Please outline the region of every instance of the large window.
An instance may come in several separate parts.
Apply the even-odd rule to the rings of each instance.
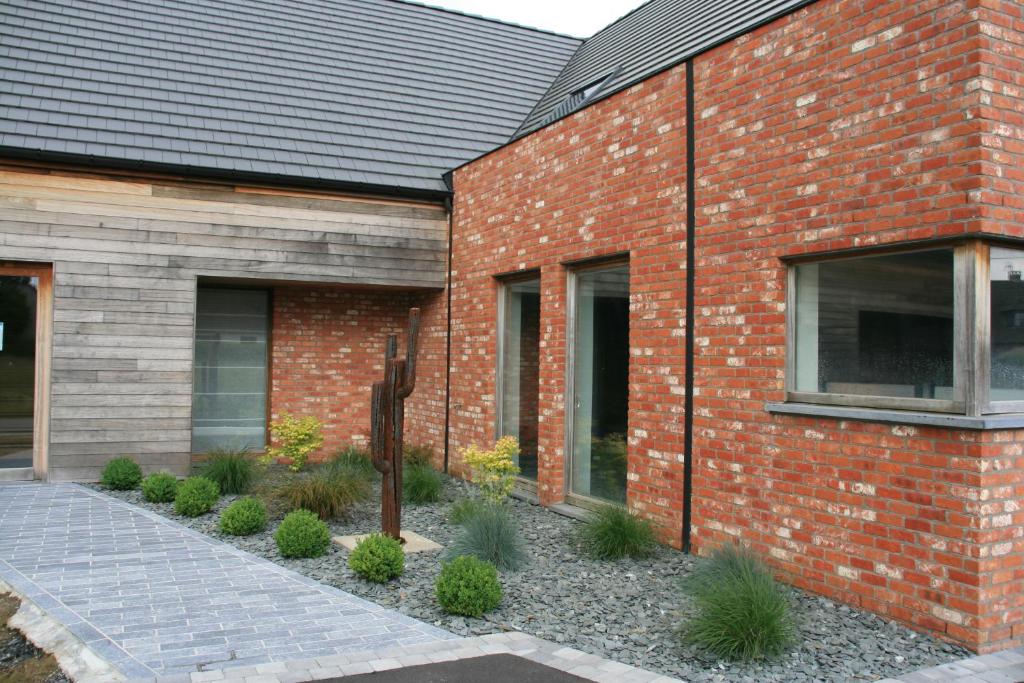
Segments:
[[[629,365],[629,267],[627,263],[573,271],[570,276],[571,330],[569,353],[571,376],[569,439],[570,444],[569,483],[570,495],[618,503],[626,503],[627,483],[628,383]]]
[[[498,430],[501,436],[514,435],[520,443],[520,454],[517,462],[522,477],[533,480],[537,478],[538,415],[539,405],[540,311],[540,280],[536,277],[502,283],[499,304],[499,350],[500,364],[498,378],[499,399]]]
[[[1024,251],[972,241],[952,246],[799,263],[791,268],[789,311],[788,397],[790,401],[853,406],[978,414],[1024,410]]]
[[[192,450],[198,453],[219,447],[261,450],[265,447],[269,310],[269,296],[266,291],[205,288],[198,290],[195,338]]]

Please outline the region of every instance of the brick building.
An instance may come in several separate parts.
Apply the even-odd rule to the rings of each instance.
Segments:
[[[379,375],[382,338],[401,328],[406,307],[417,303],[425,312],[421,375],[409,412],[410,439],[435,446],[439,465],[461,473],[460,448],[515,433],[523,443],[521,491],[547,505],[623,504],[656,522],[667,544],[702,552],[735,539],[751,544],[790,582],[986,651],[1024,643],[1024,134],[1024,5],[1016,0],[769,1],[752,10],[739,1],[707,4],[653,0],[584,42],[544,39],[558,64],[505,139],[450,163],[446,192],[400,195],[403,216],[436,222],[418,227],[448,245],[443,258],[424,252],[433,281],[326,282],[327,274],[273,279],[268,342],[269,411],[317,414],[335,445],[365,437],[368,383]],[[235,284],[254,275],[259,263],[216,274],[215,282]],[[380,185],[362,188],[364,197],[381,198]],[[150,466],[166,462],[158,449]]]

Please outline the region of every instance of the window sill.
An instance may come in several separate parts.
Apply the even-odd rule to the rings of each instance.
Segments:
[[[769,402],[764,405],[767,412],[775,414],[784,414],[874,422],[920,425],[926,426],[976,430],[1024,429],[1024,413],[979,416],[887,409],[866,408],[802,403]]]

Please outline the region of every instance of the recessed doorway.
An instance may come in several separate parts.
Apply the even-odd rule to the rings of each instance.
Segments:
[[[18,479],[45,478],[48,413],[48,363],[51,274],[49,266],[0,264],[0,479]]]

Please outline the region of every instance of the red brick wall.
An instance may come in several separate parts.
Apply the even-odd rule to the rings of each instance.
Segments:
[[[387,334],[399,334],[399,353],[404,353],[408,307],[418,305],[424,309],[424,324],[421,338],[417,388],[407,402],[406,443],[432,445],[439,454],[443,452],[444,330],[437,317],[444,314],[442,293],[415,294],[301,286],[274,289],[273,300],[270,403],[273,420],[286,412],[297,416],[314,415],[323,423],[325,445],[313,459],[323,459],[347,444],[368,445],[370,392],[373,381],[383,378],[383,352]]]
[[[984,532],[989,516],[1003,514],[1010,503],[987,505],[998,457],[983,442],[1006,435],[768,415],[763,403],[784,400],[786,268],[779,257],[978,231],[988,227],[976,200],[983,183],[979,144],[983,97],[978,86],[980,29],[966,2],[926,0],[878,2],[822,1],[696,59],[696,164],[698,195],[696,377],[694,534],[701,550],[738,537],[771,558],[791,582],[986,650],[1005,646],[1021,620],[1019,599],[1013,599],[1016,614],[1002,611],[1000,591],[1022,592],[1020,562],[1012,561],[1016,577],[994,576],[999,562],[984,558],[1006,539],[1007,531]]]
[[[1022,433],[964,431],[768,414],[764,403],[784,400],[786,256],[983,231],[1022,234],[1021,3],[992,0],[823,0],[695,59],[697,231],[694,463],[694,541],[701,552],[738,537],[766,556],[791,582],[987,651],[1024,641]],[[685,172],[683,68],[678,66],[458,170],[454,219],[452,447],[494,439],[495,275],[535,267],[542,271],[539,497],[548,504],[563,498],[566,262],[629,250],[631,257],[629,504],[660,523],[667,539],[678,544],[681,514]]]
[[[564,499],[564,410],[567,261],[629,253],[631,285],[630,342],[633,349],[630,370],[628,503],[659,522],[669,542],[680,543],[682,494],[682,403],[680,396],[684,373],[683,333],[685,292],[685,182],[684,71],[680,66],[606,100],[457,171],[453,237],[452,326],[451,455],[453,465],[459,466],[458,450],[472,443],[485,444],[495,439],[495,399],[497,275],[534,268],[541,271],[541,331],[538,447],[539,463],[538,486],[540,499],[548,504]]]

